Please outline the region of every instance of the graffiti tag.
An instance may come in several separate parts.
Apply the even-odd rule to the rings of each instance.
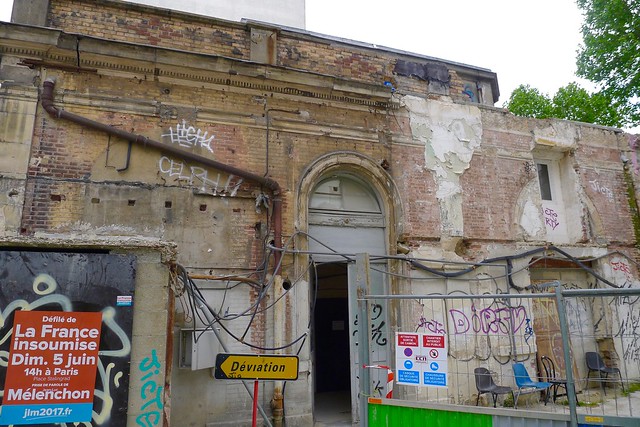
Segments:
[[[146,402],[141,406],[140,410],[145,412],[139,415],[136,419],[136,423],[143,427],[152,427],[158,424],[162,418],[161,414],[163,407],[162,394],[163,386],[157,383],[157,379],[161,378],[160,373],[161,365],[157,357],[156,349],[151,350],[151,356],[144,359],[139,363],[139,368],[142,373],[145,373],[141,379],[142,385],[140,392],[141,401]]]
[[[188,126],[184,119],[181,124],[177,124],[175,130],[171,126],[169,129],[169,133],[161,135],[163,138],[166,137],[170,138],[171,143],[184,147],[192,148],[195,147],[202,147],[213,153],[213,148],[210,146],[214,138],[213,134],[209,137],[208,132],[203,132],[199,129],[196,130],[193,126]]]

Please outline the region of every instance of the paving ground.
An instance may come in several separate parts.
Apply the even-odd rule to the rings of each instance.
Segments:
[[[635,417],[640,418],[640,391],[624,396],[619,389],[607,389],[606,396],[601,389],[586,389],[579,393],[577,397],[580,404],[577,409],[578,413],[593,415],[604,415],[630,417]],[[569,413],[569,408],[566,397],[560,397],[555,404],[549,402],[546,406],[542,403],[537,401],[533,402],[531,398],[520,400],[518,409],[525,410],[560,413]]]
[[[352,427],[351,418],[351,406],[350,397],[348,392],[330,392],[316,395],[315,404],[315,409],[314,413],[315,421],[314,427]]]

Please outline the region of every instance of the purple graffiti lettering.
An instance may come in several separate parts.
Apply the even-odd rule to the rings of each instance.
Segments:
[[[416,329],[416,333],[420,328],[424,328],[428,331],[437,334],[444,334],[446,333],[443,327],[443,323],[440,322],[434,319],[428,320],[422,316],[421,316]]]
[[[454,326],[454,334],[463,334],[467,332],[470,328],[470,323],[466,315],[462,311],[455,309],[450,309],[449,312],[452,319],[452,322]]]
[[[545,224],[550,226],[554,231],[559,224],[560,224],[558,220],[557,219],[558,215],[554,210],[549,208],[545,208],[544,211]]]
[[[474,306],[472,306],[471,322],[468,316],[462,311],[455,309],[450,309],[449,312],[453,326],[454,334],[462,334],[467,333],[471,328],[475,333],[492,334],[507,334],[512,328],[514,333],[519,331],[525,323],[527,318],[526,310],[523,306],[513,307],[505,307],[497,309],[485,308],[477,312]]]

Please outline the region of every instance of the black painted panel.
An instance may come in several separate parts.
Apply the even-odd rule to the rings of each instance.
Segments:
[[[19,310],[103,312],[103,321],[100,342],[100,354],[95,388],[92,425],[104,427],[121,427],[126,425],[133,316],[133,306],[117,306],[117,296],[134,296],[136,261],[135,256],[92,253],[29,252],[0,251],[0,358],[7,361],[12,332],[14,312]],[[7,366],[0,366],[0,383],[4,387]],[[39,424],[46,427],[55,424]]]

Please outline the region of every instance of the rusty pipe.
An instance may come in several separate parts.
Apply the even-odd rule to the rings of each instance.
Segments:
[[[233,166],[221,163],[209,158],[156,141],[149,138],[119,129],[114,127],[64,110],[55,106],[53,102],[53,95],[55,84],[55,78],[47,78],[43,84],[43,90],[41,96],[41,104],[50,116],[71,121],[80,125],[104,132],[110,135],[116,136],[130,142],[151,147],[170,154],[234,175],[241,177],[251,182],[259,184],[270,190],[272,194],[272,209],[273,213],[272,222],[274,233],[274,246],[282,249],[282,209],[281,188],[277,181],[270,178],[258,175]],[[279,274],[280,267],[281,252],[276,250],[274,255],[275,267],[274,274]]]

